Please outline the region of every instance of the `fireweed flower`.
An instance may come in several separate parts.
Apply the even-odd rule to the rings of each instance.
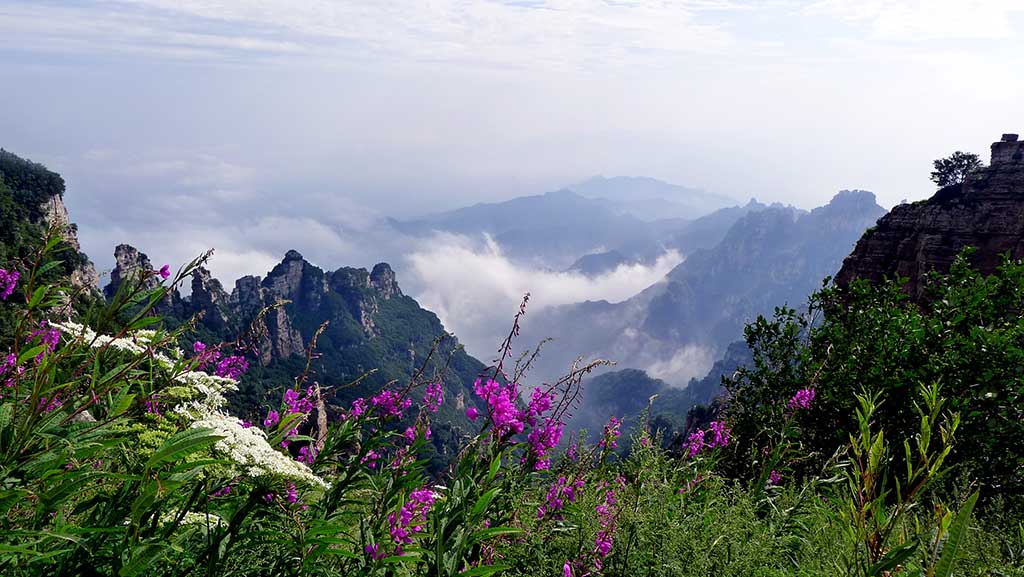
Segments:
[[[7,376],[3,380],[3,387],[13,387],[15,383],[15,378],[21,375],[25,372],[25,367],[21,366],[22,367],[17,366],[17,356],[13,353],[9,353],[0,364],[0,377]]]
[[[15,270],[9,271],[0,267],[0,301],[6,300],[12,293],[19,279],[20,273]]]
[[[426,411],[430,413],[436,413],[440,408],[444,400],[444,392],[441,383],[433,383],[426,386],[425,394],[423,400],[423,406]]]
[[[39,322],[39,328],[32,330],[25,343],[30,343],[38,337],[40,344],[45,346],[45,350],[38,355],[35,359],[37,363],[41,362],[46,354],[54,351],[60,339],[60,331],[50,327],[48,322],[44,320]]]
[[[271,428],[277,425],[280,420],[279,414],[277,411],[270,409],[267,416],[263,422],[265,428]]]
[[[475,422],[478,417],[478,410],[474,407],[468,407],[466,410],[466,416],[470,421]]]
[[[165,280],[170,277],[170,268],[168,264],[164,264],[159,270],[158,273],[161,278]]]
[[[388,515],[389,529],[392,538],[396,545],[396,554],[401,555],[403,545],[411,544],[413,535],[421,531],[427,520],[427,515],[435,500],[433,492],[427,488],[421,488],[411,492],[408,498],[397,514],[393,512]]]
[[[550,468],[551,462],[547,457],[551,450],[555,448],[559,443],[562,437],[564,427],[564,423],[551,419],[547,419],[543,425],[539,427],[534,427],[528,435],[528,440],[529,452],[537,458],[534,464],[534,470],[546,470]]]
[[[776,486],[780,485],[781,481],[781,476],[780,472],[776,470],[772,470],[768,477],[768,486]]]
[[[309,445],[305,445],[299,449],[299,453],[297,457],[297,460],[311,466],[316,459],[317,453],[315,447]]]
[[[575,501],[584,487],[585,483],[581,478],[572,483],[568,482],[565,476],[560,476],[548,491],[545,501],[538,509],[536,518],[540,519],[549,514],[555,514],[562,510],[566,501],[571,503]]]
[[[205,343],[198,341],[193,344],[193,351],[195,355],[193,360],[195,364],[196,369],[202,370],[211,363],[216,363],[221,357],[221,353],[216,350],[210,350]]]
[[[243,356],[229,356],[220,360],[217,364],[214,374],[218,376],[237,380],[248,368],[249,363]]]
[[[730,442],[731,429],[727,427],[725,421],[713,421],[710,426],[710,431],[715,435],[709,445],[709,448],[724,447]]]
[[[156,415],[157,417],[161,416],[159,403],[158,396],[155,394],[145,401],[144,405],[147,413]]]
[[[402,396],[398,391],[388,390],[387,389],[370,398],[370,405],[375,408],[380,412],[381,416],[401,418],[404,410],[408,409],[411,405],[411,400]]]
[[[597,444],[601,448],[608,448],[613,449],[617,448],[617,440],[621,434],[621,420],[613,416],[609,420],[605,426],[602,440]]]
[[[367,544],[364,548],[364,552],[374,561],[378,561],[384,557],[384,553],[380,549],[379,545],[375,543],[371,544]]]
[[[689,436],[687,444],[687,453],[689,457],[693,457],[700,453],[705,448],[705,432],[702,430],[697,430]]]
[[[813,388],[806,388],[798,391],[794,395],[789,401],[787,405],[790,410],[809,409],[815,397],[816,393]]]
[[[496,434],[500,436],[510,433],[520,434],[524,429],[524,414],[515,407],[516,392],[514,384],[504,387],[494,380],[488,380],[484,382],[478,378],[474,384],[474,392],[487,403],[489,414],[493,423]]]

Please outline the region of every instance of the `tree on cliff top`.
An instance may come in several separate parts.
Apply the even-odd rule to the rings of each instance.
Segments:
[[[984,166],[979,156],[975,154],[957,151],[948,157],[935,160],[933,164],[935,169],[931,174],[931,180],[941,187],[962,184],[967,177]]]

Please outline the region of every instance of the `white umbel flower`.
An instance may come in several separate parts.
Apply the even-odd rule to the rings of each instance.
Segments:
[[[225,437],[214,445],[215,449],[223,453],[231,460],[246,469],[249,476],[256,477],[268,475],[276,476],[327,489],[331,486],[316,475],[305,465],[276,450],[269,444],[263,431],[255,427],[244,428],[238,418],[218,412],[214,412],[194,422],[191,427],[211,429],[215,434]]]

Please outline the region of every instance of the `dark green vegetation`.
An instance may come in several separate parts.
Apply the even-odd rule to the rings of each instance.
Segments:
[[[985,166],[977,154],[957,151],[948,157],[933,161],[934,170],[931,174],[931,180],[937,184],[940,188],[953,185],[960,185],[971,175]]]
[[[800,425],[806,454],[799,466],[803,472],[817,471],[854,428],[852,391],[882,395],[878,418],[888,438],[907,438],[916,434],[914,391],[918,386],[941,383],[951,409],[960,413],[962,422],[957,449],[950,458],[958,473],[945,480],[948,485],[970,482],[981,488],[984,500],[1003,499],[1019,514],[1024,508],[1024,384],[1024,264],[1007,259],[995,274],[984,276],[969,267],[967,250],[946,275],[932,275],[924,305],[911,302],[896,279],[876,286],[857,280],[846,291],[828,287],[811,298],[809,316],[782,307],[771,320],[761,318],[746,328],[747,341],[754,353],[753,367],[741,369],[727,384],[731,397],[729,411],[743,444],[731,469],[740,475],[765,446],[757,431],[772,429],[787,418],[782,402],[800,388],[813,386],[817,392],[816,409],[801,416]]]

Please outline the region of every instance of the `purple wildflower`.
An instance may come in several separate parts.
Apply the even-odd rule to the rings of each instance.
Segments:
[[[54,351],[60,339],[60,331],[50,328],[48,322],[44,320],[39,322],[39,328],[32,331],[26,341],[27,343],[31,342],[38,337],[40,345],[45,345],[45,349],[34,359],[37,363],[41,362],[46,354]]]
[[[426,411],[430,413],[436,413],[440,408],[444,400],[444,392],[441,384],[438,383],[427,384],[423,401],[423,406]]]
[[[15,270],[9,271],[0,267],[0,300],[6,300],[12,293],[19,279],[20,273]]]
[[[297,489],[294,483],[289,483],[286,493],[286,499],[289,503],[293,504],[298,501],[298,494]]]
[[[248,368],[249,364],[247,360],[242,356],[229,356],[220,360],[217,364],[214,374],[218,376],[237,380]]]
[[[608,448],[613,449],[617,448],[617,440],[621,434],[621,420],[613,416],[612,415],[604,428],[603,439],[597,444],[601,448]]]
[[[583,480],[579,479],[570,484],[564,476],[560,476],[548,491],[545,501],[538,509],[536,518],[540,519],[550,514],[555,514],[562,510],[566,501],[570,502],[574,502],[582,490],[585,484]]]
[[[478,415],[478,410],[474,407],[468,407],[466,410],[466,415],[469,420],[473,422],[477,421]]]
[[[531,452],[537,459],[534,465],[534,470],[545,470],[550,468],[550,459],[546,456],[560,443],[565,423],[548,418],[541,427],[536,427],[532,429],[528,436],[528,444]]]
[[[364,552],[374,561],[378,561],[384,557],[384,553],[380,549],[379,545],[375,543],[371,544],[367,544],[364,548]]]
[[[688,456],[693,457],[700,453],[705,448],[705,432],[702,430],[697,430],[689,436],[687,446]]]
[[[810,408],[811,404],[815,397],[816,393],[813,388],[805,388],[798,391],[794,395],[789,401],[787,405],[790,410],[806,409]]]
[[[772,470],[768,477],[768,482],[769,486],[776,486],[780,485],[781,481],[781,476],[780,472],[776,470]]]
[[[275,494],[272,492],[266,492],[262,497],[264,501],[268,504],[272,503],[275,498]]]
[[[571,567],[569,562],[566,562],[563,566],[563,577],[572,577],[572,572]]]
[[[271,428],[275,426],[279,423],[280,419],[279,414],[277,411],[270,409],[266,418],[263,422],[265,428]]]
[[[411,405],[411,400],[403,397],[403,395],[397,391],[389,390],[386,389],[370,399],[370,404],[380,412],[381,416],[401,418],[404,410],[408,409]]]
[[[484,382],[478,378],[474,385],[474,390],[477,395],[487,402],[489,413],[496,433],[499,437],[509,433],[522,433],[524,428],[524,414],[515,407],[516,392],[514,384],[504,387],[494,380],[488,380]]]
[[[434,503],[435,497],[432,491],[426,487],[412,491],[398,513],[389,513],[388,518],[391,536],[397,546],[396,554],[402,555],[401,546],[412,543],[412,536],[422,530],[427,518],[427,514]]]
[[[147,413],[156,415],[157,417],[161,417],[158,396],[155,394],[145,401],[144,405],[146,409]]]
[[[159,270],[158,273],[161,278],[165,280],[170,277],[170,268],[168,264],[164,264]]]
[[[299,453],[297,460],[304,463],[308,465],[312,465],[316,458],[317,454],[316,448],[309,445],[305,445],[299,449]]]
[[[715,435],[709,445],[710,448],[725,447],[730,442],[731,429],[727,427],[725,421],[713,421],[710,426],[710,431]]]

